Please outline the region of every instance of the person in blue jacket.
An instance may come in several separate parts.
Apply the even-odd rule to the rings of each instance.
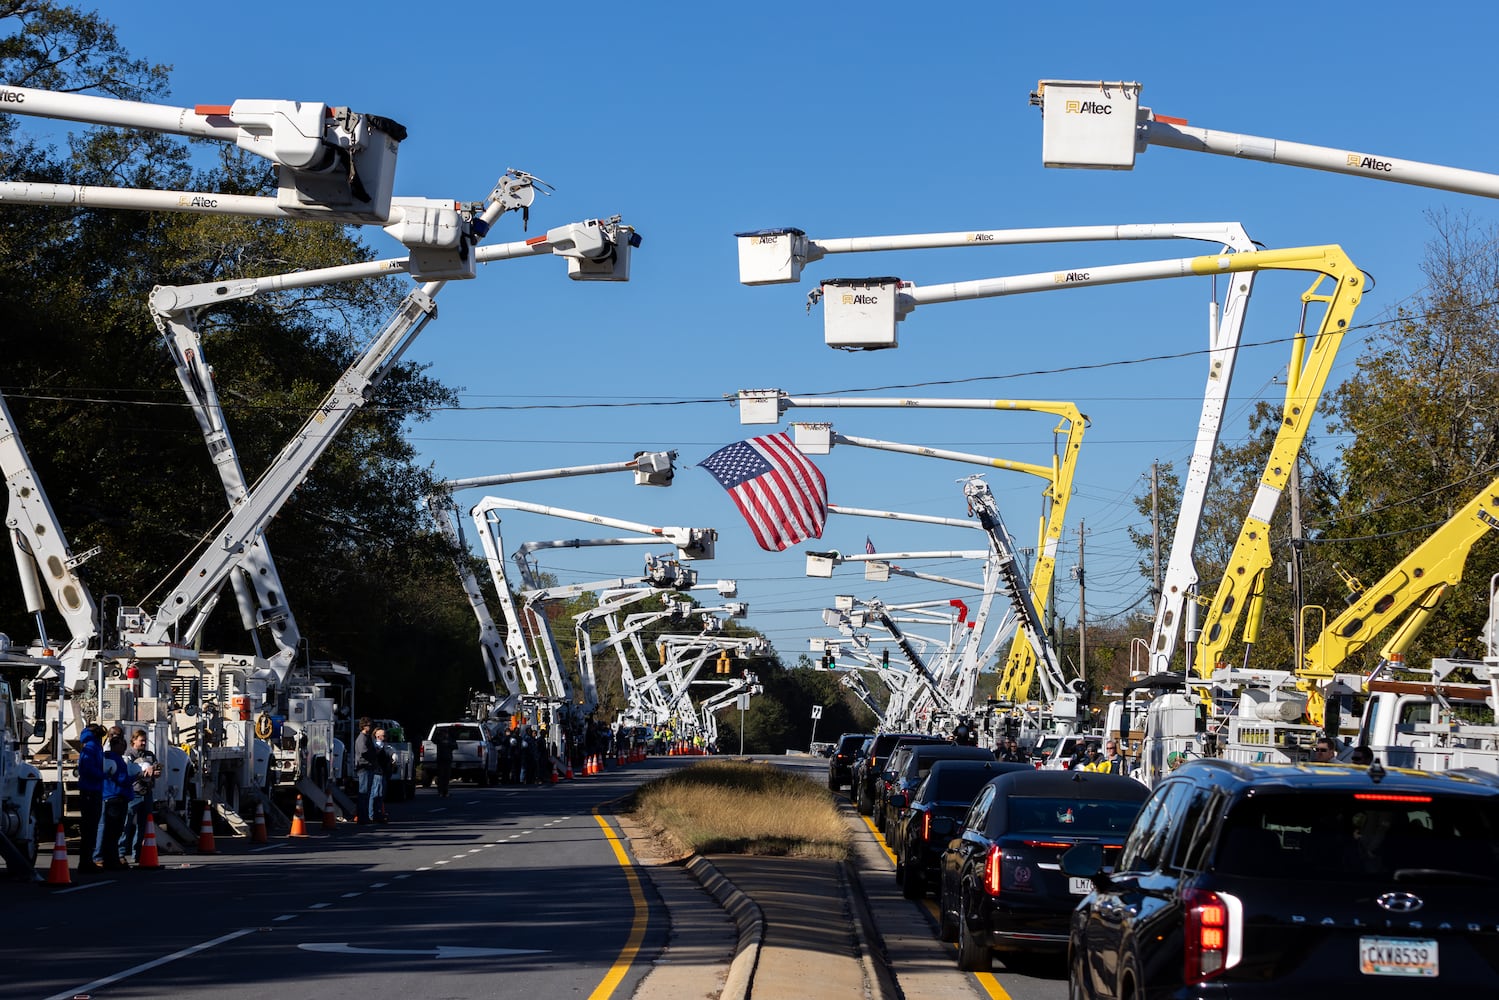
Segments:
[[[77,869],[81,872],[96,870],[97,866],[93,860],[102,814],[103,759],[101,741],[102,727],[96,723],[85,727],[81,735],[78,763],[78,785],[80,797],[80,859]]]
[[[124,827],[135,780],[139,773],[139,766],[126,761],[124,756],[127,746],[123,732],[112,728],[109,737],[109,746],[102,752],[104,779],[102,784],[103,808],[103,820],[97,850],[101,853],[102,867],[107,870],[120,870],[130,866],[121,859],[119,845]]]

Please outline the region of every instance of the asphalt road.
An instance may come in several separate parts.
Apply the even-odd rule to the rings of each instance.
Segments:
[[[532,997],[629,998],[668,943],[668,915],[644,872],[630,864],[616,827],[602,825],[596,811],[652,775],[693,759],[655,758],[619,771],[550,786],[482,788],[455,782],[448,800],[420,788],[414,800],[391,804],[392,824],[323,831],[315,819],[306,838],[276,838],[266,847],[221,838],[219,855],[162,856],[164,870],[73,875],[70,887],[0,885],[0,911],[7,915],[0,1000],[161,998],[233,1000],[285,995],[314,1000],[379,997],[441,998]],[[905,1000],[950,1000],[965,997],[1059,1000],[1067,994],[1061,965],[976,975],[957,971],[953,947],[936,941],[933,901],[920,904],[902,899],[881,841],[854,813],[857,873]],[[774,756],[770,760],[825,782],[824,760]]]
[[[276,839],[266,847],[224,841],[215,856],[162,857],[166,870],[73,875],[70,888],[0,886],[8,915],[0,998],[195,998],[432,998],[629,996],[667,934],[664,913],[634,867],[622,867],[613,836],[593,813],[597,806],[624,793],[655,767],[644,766],[554,786],[486,789],[455,783],[447,800],[422,789],[414,800],[391,805],[392,823],[324,832],[313,822],[305,839]]]

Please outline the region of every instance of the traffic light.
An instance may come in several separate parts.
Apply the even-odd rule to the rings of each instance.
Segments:
[[[882,657],[881,655],[882,666],[888,668],[889,664],[889,650],[887,648],[882,650]]]
[[[727,651],[722,651],[719,656],[716,666],[716,673],[725,675],[731,673],[731,663],[729,655]]]

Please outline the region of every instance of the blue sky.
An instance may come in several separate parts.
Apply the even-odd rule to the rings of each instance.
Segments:
[[[173,104],[226,103],[242,97],[317,100],[391,117],[408,127],[395,185],[399,195],[479,200],[507,167],[529,170],[557,188],[532,209],[531,235],[566,222],[619,213],[643,235],[629,285],[570,283],[557,260],[505,261],[443,291],[439,316],[407,354],[462,391],[462,406],[413,429],[422,455],[444,478],[617,461],[641,449],[678,449],[681,471],[670,490],[636,489],[624,475],[515,486],[504,495],[654,524],[718,527],[718,559],[699,567],[705,579],[738,578],[754,624],[794,663],[836,592],[897,602],[963,595],[905,581],[867,585],[854,567],[828,581],[805,578],[800,552],[760,553],[726,496],[695,462],[751,432],[721,397],[746,389],[1074,401],[1090,419],[1058,570],[1058,612],[1074,621],[1078,594],[1068,578],[1084,524],[1089,618],[1149,609],[1125,531],[1153,460],[1185,467],[1198,421],[1210,282],[1192,279],[922,307],[902,325],[899,350],[847,355],[822,346],[821,311],[803,305],[817,278],[894,275],[923,284],[1213,252],[1199,243],[1090,244],[845,255],[811,265],[799,286],[744,287],[738,283],[733,232],[789,224],[821,237],[1092,224],[1237,221],[1268,248],[1338,243],[1377,281],[1356,320],[1377,322],[1418,289],[1429,213],[1464,212],[1489,225],[1494,204],[1480,198],[1166,149],[1147,150],[1131,173],[1043,169],[1040,115],[1027,101],[1039,78],[1139,80],[1144,104],[1199,126],[1478,169],[1496,161],[1488,50],[1498,16],[1488,5],[1451,5],[1441,17],[1386,3],[1331,22],[1298,5],[1027,5],[994,3],[731,6],[674,3],[521,8],[475,3],[321,3],[305,25],[288,14],[159,1],[106,8],[133,54],[172,65]],[[1052,419],[1008,414],[796,410],[790,419],[832,420],[837,432],[1040,463],[1050,462]],[[844,447],[819,460],[836,504],[963,518],[965,465]],[[1258,281],[1245,339],[1237,377],[1224,439],[1239,438],[1255,399],[1277,397],[1306,278],[1269,274]],[[973,547],[978,533],[833,517],[819,548],[945,549]],[[542,565],[569,582],[637,573],[639,547],[546,556]],[[994,470],[987,477],[1021,545],[1032,545],[1041,492],[1031,478]],[[505,518],[506,543],[587,535],[574,524],[515,513]],[[1338,377],[1348,374],[1366,334],[1355,334],[1340,354]],[[523,238],[514,215],[502,219],[490,241]],[[370,245],[396,256],[385,234],[370,232]],[[923,567],[973,578],[976,567]]]

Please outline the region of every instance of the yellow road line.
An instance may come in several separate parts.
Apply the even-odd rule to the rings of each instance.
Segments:
[[[991,972],[981,972],[974,975],[979,984],[993,1000],[1013,1000]],[[877,844],[893,864],[896,860],[893,852],[886,843],[881,832],[876,826],[872,818],[861,814],[860,818],[874,835]],[[922,901],[929,913],[941,924],[936,902],[928,899]],[[955,944],[951,946],[955,952]]]
[[[619,838],[604,817],[595,809],[592,814],[603,830],[618,863],[624,871],[629,886],[634,908],[634,915],[630,933],[624,946],[608,973],[597,987],[589,996],[589,1000],[605,1000],[611,996],[636,958],[646,931],[648,916],[648,906],[632,861]]]

